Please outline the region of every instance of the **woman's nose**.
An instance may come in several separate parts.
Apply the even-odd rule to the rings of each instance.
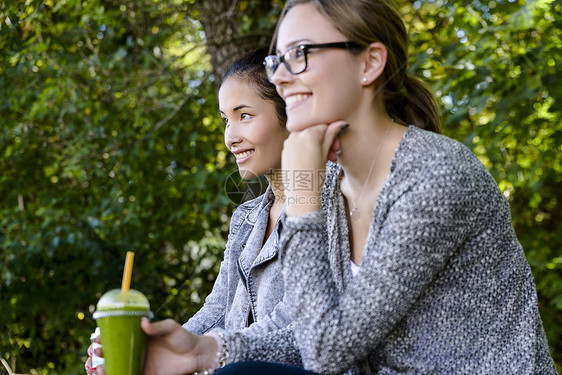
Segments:
[[[230,125],[225,131],[225,143],[229,150],[230,149],[235,145],[242,142],[242,136],[234,129],[237,127]]]
[[[286,63],[280,63],[276,70],[275,70],[271,76],[271,82],[277,86],[279,86],[289,81],[293,78],[293,76],[288,70],[285,64]]]

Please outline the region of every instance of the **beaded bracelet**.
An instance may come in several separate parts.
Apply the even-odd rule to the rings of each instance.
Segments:
[[[205,333],[205,336],[209,336],[214,338],[217,344],[218,349],[213,363],[210,368],[200,373],[194,371],[193,375],[210,375],[214,373],[216,369],[224,367],[229,356],[228,353],[223,333],[219,331],[215,331],[211,332]]]

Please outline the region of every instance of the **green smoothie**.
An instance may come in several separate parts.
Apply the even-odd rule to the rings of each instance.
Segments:
[[[93,316],[100,330],[103,353],[105,360],[105,370],[107,375],[141,375],[146,341],[146,337],[140,326],[141,317],[151,317],[150,307],[147,298],[139,291],[131,289],[124,293],[119,289],[113,289],[103,295],[98,302],[96,311]]]

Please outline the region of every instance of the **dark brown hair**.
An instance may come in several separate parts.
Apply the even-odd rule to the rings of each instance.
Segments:
[[[280,126],[286,127],[287,117],[285,109],[286,106],[284,101],[278,94],[275,87],[268,79],[263,63],[265,58],[268,54],[268,48],[264,47],[250,52],[234,62],[224,76],[222,82],[232,75],[242,79],[255,88],[259,96],[266,101],[270,102],[275,105],[276,114]]]
[[[387,47],[387,62],[383,73],[379,80],[386,110],[394,120],[405,125],[411,124],[437,133],[441,132],[439,105],[427,84],[418,79],[407,74],[407,63],[408,59],[407,44],[407,31],[400,15],[391,0],[288,0],[280,16],[271,45],[271,50],[275,50],[279,27],[286,14],[296,5],[310,3],[331,22],[333,26],[350,40],[366,47],[373,42],[381,42]]]

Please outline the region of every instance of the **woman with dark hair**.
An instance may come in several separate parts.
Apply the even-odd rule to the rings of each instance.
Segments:
[[[223,262],[211,294],[207,298],[204,305],[183,327],[193,333],[202,334],[213,328],[256,331],[276,329],[287,325],[290,321],[282,303],[283,283],[278,255],[279,227],[278,222],[284,208],[284,199],[280,172],[280,157],[284,141],[288,135],[284,103],[267,77],[263,64],[266,48],[247,53],[233,64],[223,78],[218,96],[220,114],[225,126],[225,145],[235,157],[241,177],[246,180],[265,175],[269,185],[264,194],[239,206],[231,217],[229,234]]]
[[[197,371],[212,373],[225,363],[238,362],[218,370],[218,374],[269,374],[556,374],[539,314],[533,276],[511,222],[509,206],[489,172],[467,147],[439,133],[439,110],[433,96],[423,83],[407,75],[407,32],[391,0],[288,0],[282,13],[273,42],[275,54],[265,58],[267,74],[286,104],[288,137],[283,146],[282,164],[287,207],[282,222],[281,241],[285,296],[293,321],[287,329],[253,335],[217,330],[217,342],[182,332],[172,321],[141,324],[151,337],[145,370],[147,374],[181,374]],[[327,165],[323,187],[312,177],[307,185],[293,180],[297,172],[322,170]],[[171,373],[165,366],[172,357],[178,366]],[[286,365],[303,365],[305,369]]]
[[[234,155],[242,178],[247,180],[264,175],[270,184],[263,195],[240,205],[233,214],[230,221],[230,231],[219,273],[212,290],[201,309],[182,326],[194,334],[203,334],[214,328],[251,333],[278,329],[289,324],[290,319],[282,300],[284,288],[279,259],[279,229],[278,220],[284,208],[284,202],[280,171],[283,142],[288,135],[285,125],[286,121],[285,104],[277,93],[274,85],[269,82],[262,62],[269,51],[265,48],[248,53],[235,62],[224,76],[219,92],[219,110],[225,126],[225,145]],[[103,366],[92,365],[92,360],[88,360],[86,367],[88,373],[104,374]],[[89,351],[90,356],[94,355],[93,345]],[[96,348],[96,354],[101,356],[100,348]]]

